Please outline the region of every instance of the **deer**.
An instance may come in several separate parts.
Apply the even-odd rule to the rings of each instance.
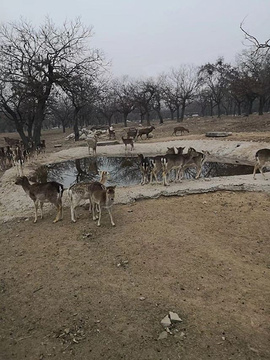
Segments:
[[[176,126],[175,128],[174,126],[174,130],[172,134],[173,135],[178,135],[176,134],[179,130],[181,133],[182,136],[184,132],[190,133],[188,132],[190,131],[186,128],[182,126]]]
[[[94,221],[98,219],[97,226],[100,226],[102,210],[102,208],[106,208],[109,214],[112,226],[115,226],[112,215],[111,210],[111,208],[114,202],[115,194],[115,186],[110,186],[106,187],[102,184],[98,182],[94,182],[89,185],[90,196],[90,203],[92,207],[93,219]],[[97,208],[98,210],[98,216],[96,213]]]
[[[5,157],[6,155],[6,161],[9,167],[12,167],[14,165],[13,162],[13,153],[10,147],[11,146],[6,146]]]
[[[45,140],[41,140],[41,141],[36,147],[36,152],[38,156],[41,153],[45,153],[46,151],[46,145]],[[30,145],[33,145],[29,147],[30,149],[34,148],[33,144]]]
[[[15,149],[12,151],[12,155],[13,163],[16,168],[17,177],[18,176],[23,176],[23,170],[24,158],[23,153],[20,147],[21,146],[16,145]]]
[[[168,186],[169,185],[167,181],[167,175],[172,169],[176,169],[178,170],[177,175],[175,180],[176,182],[179,178],[180,173],[183,167],[195,156],[197,152],[193,150],[191,150],[186,154],[167,154],[161,158],[163,181],[164,186]]]
[[[128,129],[127,130],[127,138],[132,138],[135,142],[135,140],[137,136],[138,130],[135,128],[130,128]]]
[[[137,137],[140,137],[142,140],[142,135],[146,135],[146,138],[149,139],[149,134],[156,128],[153,126],[145,128],[143,128],[138,130],[138,134]]]
[[[180,179],[182,179],[183,173],[184,170],[190,167],[194,167],[196,168],[196,172],[195,179],[197,179],[200,177],[202,169],[203,164],[205,161],[207,156],[211,154],[207,151],[197,152],[194,148],[190,147],[188,150],[188,153],[193,153],[193,155],[191,159],[187,161],[185,165],[183,167],[180,172]]]
[[[146,157],[145,158],[143,154],[138,154],[138,156],[140,160],[140,169],[142,177],[141,184],[142,185],[143,185],[149,182],[149,176],[151,173],[152,169],[152,164],[150,158]]]
[[[38,217],[37,212],[40,205],[41,213],[41,220],[43,217],[43,204],[46,202],[52,203],[57,209],[57,213],[53,223],[57,222],[63,218],[62,197],[64,189],[63,185],[57,182],[51,181],[53,182],[38,183],[30,184],[28,179],[25,175],[16,179],[15,184],[17,185],[21,185],[23,189],[29,197],[33,200],[35,209],[35,214],[34,223],[36,223]]]
[[[109,127],[108,131],[109,135],[109,139],[116,139],[116,137],[115,130],[111,127]]]
[[[255,155],[256,162],[254,168],[253,175],[253,179],[256,180],[256,172],[258,168],[260,172],[265,180],[267,180],[267,179],[264,174],[263,170],[265,166],[269,165],[270,161],[270,149],[265,148],[257,151]]]
[[[122,140],[125,145],[125,151],[127,151],[127,145],[130,145],[131,147],[131,152],[134,148],[134,142],[132,138],[126,138],[122,137]]]
[[[93,155],[96,155],[97,140],[97,136],[95,135],[92,137],[87,137],[86,140],[88,148],[88,150],[89,156],[91,153],[91,147],[93,150]]]
[[[4,147],[0,147],[0,167],[3,172],[6,168],[6,155]]]
[[[89,207],[89,211],[91,214],[92,208],[90,200],[90,192],[89,187],[91,183],[92,182],[87,182],[89,183],[80,183],[71,185],[67,191],[70,202],[71,216],[71,218],[72,222],[76,223],[76,208],[80,203],[82,200],[86,200],[88,199],[90,203]],[[100,174],[100,178],[99,182],[103,185],[105,184],[108,178],[108,172],[106,171],[101,171]]]
[[[20,145],[20,141],[21,140],[12,138],[6,137],[4,137],[4,139],[8,146],[12,146],[10,147]]]

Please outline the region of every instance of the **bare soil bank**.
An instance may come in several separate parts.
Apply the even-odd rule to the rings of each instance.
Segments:
[[[184,182],[165,188],[161,186],[147,186],[119,191],[116,205],[113,211],[116,227],[111,227],[108,215],[104,215],[99,229],[84,208],[79,209],[80,218],[76,224],[71,224],[68,206],[64,210],[64,221],[52,225],[55,210],[47,206],[44,219],[34,225],[32,204],[22,190],[14,186],[15,173],[10,169],[1,179],[0,297],[1,336],[0,357],[5,360],[22,359],[167,359],[270,359],[269,305],[270,293],[269,273],[270,269],[269,256],[269,212],[270,208],[268,181],[262,181],[260,175],[255,183],[250,175],[235,179],[219,179]],[[219,145],[210,139],[208,148],[213,152],[220,151],[220,155],[242,156],[251,161],[255,150],[268,144],[270,129],[257,127],[259,131],[244,132],[246,119],[238,119],[237,128],[242,121],[242,133],[233,133],[231,140],[219,141]],[[55,161],[87,153],[85,146],[66,142],[60,132],[44,133],[49,153],[39,160],[40,164]],[[157,139],[135,143],[135,151],[154,152],[162,151],[168,145],[157,140],[173,141],[170,134],[175,123],[164,124],[164,137],[159,137],[161,127],[157,127]],[[177,137],[177,141],[186,141],[187,146],[194,140],[203,141],[200,147],[205,148],[203,132],[212,130],[221,131],[221,126],[213,127],[213,119],[200,119],[201,133],[197,127],[187,136]],[[160,321],[170,311],[176,311],[183,320],[165,340],[156,340],[163,330]],[[224,120],[222,127],[232,132],[232,119]],[[53,147],[59,142],[63,143],[61,152]],[[261,123],[269,124],[268,117],[259,118]],[[164,197],[165,193],[188,195]],[[114,148],[124,154],[124,145]],[[263,143],[250,140],[258,135]],[[124,130],[118,128],[117,137]],[[148,196],[155,199],[142,200]],[[192,123],[183,123],[187,128]],[[102,153],[108,150],[98,148]],[[241,146],[235,147],[241,140]]]

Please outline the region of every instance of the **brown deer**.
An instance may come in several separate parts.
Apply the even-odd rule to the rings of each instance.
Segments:
[[[138,131],[136,128],[129,128],[127,131],[127,138],[132,138],[134,140],[136,139]]]
[[[70,202],[71,216],[71,218],[72,222],[76,223],[76,208],[80,203],[83,200],[87,200],[91,201],[90,198],[90,192],[89,187],[91,183],[92,182],[87,182],[89,183],[79,183],[71,185],[67,191]],[[102,184],[105,184],[108,178],[108,172],[106,171],[101,171],[100,174],[101,177],[99,182]],[[89,208],[89,212],[92,212],[92,207],[90,202]]]
[[[177,175],[175,181],[179,180],[180,173],[182,169],[196,154],[197,153],[192,150],[186,154],[167,154],[163,157],[161,159],[162,168],[163,182],[164,186],[168,186],[169,185],[167,181],[167,175],[172,169],[176,169],[178,170]]]
[[[45,153],[46,151],[46,145],[45,140],[41,140],[41,141],[36,147],[36,151],[37,155],[41,153]],[[32,144],[32,148],[34,147]],[[31,149],[31,146],[30,147]]]
[[[111,210],[111,208],[114,202],[115,194],[115,186],[110,186],[106,187],[100,183],[98,182],[94,182],[89,185],[90,196],[90,203],[92,207],[93,219],[93,221],[98,220],[97,226],[100,226],[101,216],[102,212],[102,208],[108,209],[107,210],[109,214],[112,226],[115,226],[112,215]],[[96,213],[97,208],[98,210],[98,216]]]
[[[258,168],[260,172],[265,180],[267,180],[267,178],[265,176],[263,171],[264,167],[270,164],[270,149],[265,148],[257,151],[255,155],[256,163],[254,167],[253,176],[254,180],[256,180],[256,172]]]
[[[142,135],[146,135],[146,138],[149,139],[149,135],[155,128],[156,127],[153,126],[144,128],[138,130],[138,136],[136,137],[140,137],[142,140]]]
[[[28,179],[25,175],[16,179],[15,185],[21,185],[23,189],[27,194],[33,200],[35,208],[35,216],[34,223],[38,222],[37,221],[37,213],[39,205],[41,210],[41,220],[43,217],[43,205],[46,201],[55,205],[57,209],[57,213],[56,217],[53,222],[55,223],[62,219],[63,217],[62,201],[62,197],[64,189],[63,185],[57,182],[52,182],[38,183],[30,184]]]
[[[115,130],[111,129],[111,128],[108,129],[109,139],[116,139],[116,137]]]
[[[190,133],[188,132],[190,131],[186,128],[182,126],[176,126],[175,128],[174,126],[174,130],[172,134],[173,135],[178,135],[176,134],[179,130],[181,133],[182,136],[184,132]]]
[[[20,145],[21,141],[18,139],[11,138],[7,137],[4,137],[5,142],[9,145],[7,146],[11,146],[11,147],[13,146]]]
[[[182,178],[183,172],[186,169],[191,167],[195,167],[196,169],[196,174],[195,179],[198,179],[200,176],[202,169],[203,164],[205,161],[207,156],[211,154],[207,151],[197,152],[194,148],[190,147],[188,150],[188,153],[193,153],[193,155],[191,159],[186,162],[186,163],[181,170],[180,175],[180,179]]]
[[[88,148],[88,152],[90,156],[91,151],[90,151],[92,147],[93,151],[93,155],[96,155],[97,140],[97,136],[95,134],[94,137],[87,137],[86,140]]]
[[[6,170],[6,155],[4,147],[1,147],[0,150],[0,166],[1,170],[4,170],[2,171]]]
[[[20,147],[20,146],[17,145],[13,151],[12,150],[12,155],[13,163],[16,168],[17,177],[18,176],[23,176],[23,168],[24,160],[23,153]]]
[[[125,151],[127,151],[127,145],[130,145],[131,147],[131,152],[134,148],[134,142],[132,138],[126,138],[122,137],[122,140],[125,145]]]

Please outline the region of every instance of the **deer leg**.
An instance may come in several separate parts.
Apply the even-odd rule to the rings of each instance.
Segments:
[[[38,205],[38,200],[36,200],[35,202],[34,200],[35,212],[35,216],[34,223],[38,222],[37,221],[37,217]]]
[[[72,222],[76,223],[74,222],[76,222],[76,217],[75,206],[71,200],[71,208],[70,206],[71,214],[71,218]]]
[[[202,165],[198,168],[197,169],[197,173],[195,179],[198,179],[200,177],[202,169]]]
[[[53,222],[54,223],[58,222],[60,218],[62,209],[62,205],[61,204],[57,204],[56,206],[57,208],[57,212],[56,217]]]
[[[95,222],[96,218],[96,205],[93,201],[91,204],[92,208],[93,219]]]
[[[44,203],[40,201],[41,217],[42,220],[43,218],[43,207]]]
[[[259,169],[264,179],[267,180],[267,178],[265,176],[263,171],[264,167],[265,166],[261,166],[260,168],[259,166]]]
[[[100,226],[101,214],[101,208],[99,204],[99,210],[98,221],[97,226]]]
[[[109,214],[112,226],[115,226],[115,224],[113,220],[112,214],[110,208],[107,209]]]
[[[168,182],[167,181],[167,172],[165,171],[163,171],[163,182],[164,186],[169,186]]]
[[[254,167],[253,175],[253,179],[256,180],[256,172],[259,167],[257,163],[256,163]]]
[[[63,218],[63,209],[62,202],[61,200],[60,207],[60,220],[64,219]]]
[[[92,205],[91,198],[89,198],[89,213],[93,212],[92,211]]]

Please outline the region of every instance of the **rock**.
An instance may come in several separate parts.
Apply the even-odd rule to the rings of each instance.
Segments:
[[[159,335],[158,340],[166,339],[168,337],[168,333],[165,331],[164,331]]]
[[[232,135],[232,132],[208,132],[204,135],[207,137],[226,137]]]
[[[164,317],[161,321],[161,325],[165,328],[169,327],[170,325],[171,327],[171,321],[168,315]]]
[[[145,297],[141,296],[139,299],[142,301],[146,299]]]
[[[172,323],[175,322],[182,322],[182,320],[178,315],[178,314],[173,312],[169,312],[169,317]]]

